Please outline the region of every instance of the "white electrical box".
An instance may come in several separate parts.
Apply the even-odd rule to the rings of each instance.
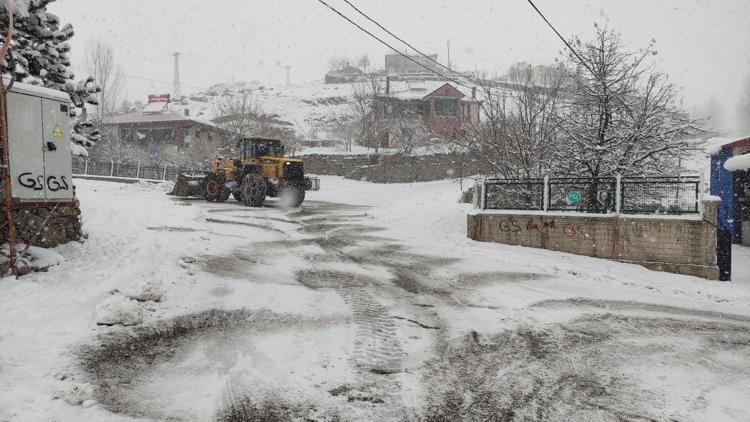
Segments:
[[[7,118],[11,185],[13,199],[19,202],[69,202],[73,200],[71,145],[71,126],[69,113],[70,97],[64,92],[21,83],[14,83],[7,95]]]

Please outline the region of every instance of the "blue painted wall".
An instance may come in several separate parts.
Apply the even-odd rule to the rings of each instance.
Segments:
[[[734,177],[732,173],[724,168],[724,164],[733,154],[732,150],[722,148],[720,153],[711,157],[711,170],[710,193],[721,198],[721,203],[718,210],[718,220],[717,224],[721,227],[729,231],[733,243],[740,243],[740,222],[736,212],[736,202],[734,184]]]

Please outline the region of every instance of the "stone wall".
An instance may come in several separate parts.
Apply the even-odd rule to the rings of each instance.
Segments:
[[[716,202],[706,202],[703,217],[685,218],[639,216],[608,216],[552,214],[486,212],[468,216],[467,236],[474,240],[526,246],[639,264],[654,270],[692,275],[709,279],[719,279],[716,252]]]
[[[350,179],[370,181],[376,183],[404,183],[447,179],[478,174],[485,174],[492,173],[492,169],[485,163],[476,157],[462,154],[439,154],[420,156],[416,156],[397,154],[382,155],[378,154],[364,154],[362,155],[307,155],[302,157],[305,163],[305,172],[309,174],[343,176]]]
[[[33,245],[48,248],[76,240],[80,240],[82,236],[79,205],[77,200],[74,205],[59,206],[55,209],[49,208],[32,208],[16,209],[15,214],[17,241],[25,244],[29,242]],[[0,225],[4,227],[7,221],[7,215],[3,206],[0,218]],[[7,242],[7,230],[0,230],[0,244]]]

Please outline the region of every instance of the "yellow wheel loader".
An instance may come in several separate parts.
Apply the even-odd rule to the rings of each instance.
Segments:
[[[204,188],[204,196],[208,201],[223,202],[231,196],[248,206],[259,207],[263,206],[266,197],[280,197],[284,206],[297,207],[303,202],[306,190],[319,190],[319,179],[315,177],[311,178],[304,175],[303,160],[284,157],[284,148],[279,138],[252,137],[241,139],[238,145],[242,156],[238,159],[231,159],[220,156],[211,163],[211,170],[205,176],[201,184]]]

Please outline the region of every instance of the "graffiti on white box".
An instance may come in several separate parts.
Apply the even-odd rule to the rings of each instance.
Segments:
[[[31,172],[24,172],[19,175],[17,179],[20,185],[26,188],[32,189],[37,191],[41,191],[45,189],[45,185],[48,191],[54,192],[62,190],[66,191],[69,190],[70,186],[65,176],[48,176],[45,181],[44,175],[35,175]]]

